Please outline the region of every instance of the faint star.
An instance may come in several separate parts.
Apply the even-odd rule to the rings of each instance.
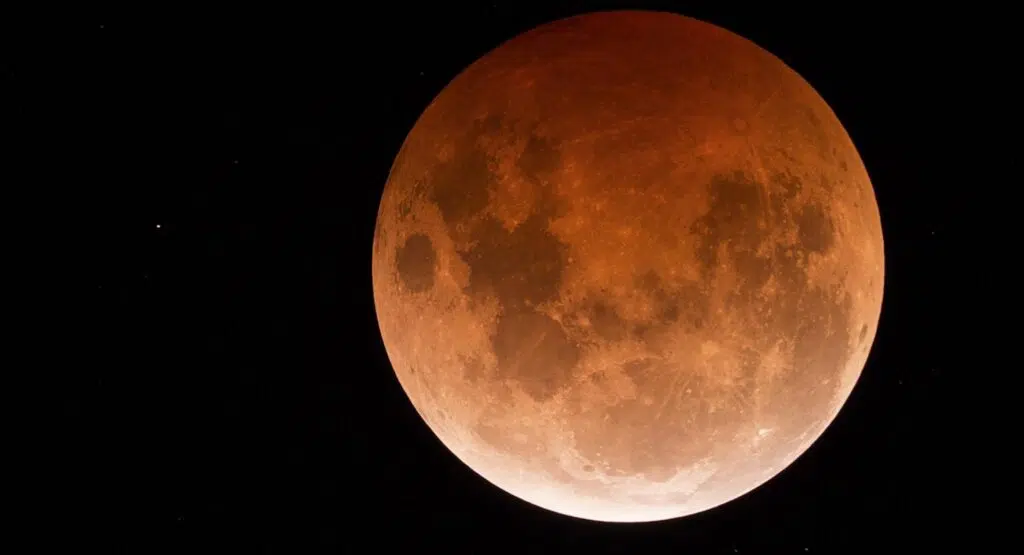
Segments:
[[[424,76],[424,72],[422,71],[420,71],[419,74],[419,76]]]
[[[156,229],[160,229],[161,227],[161,225],[160,224],[156,224]]]
[[[237,164],[236,165],[240,162],[237,160],[233,160],[233,164]]]
[[[104,29],[105,27],[105,25],[101,24],[99,26],[100,29]]]

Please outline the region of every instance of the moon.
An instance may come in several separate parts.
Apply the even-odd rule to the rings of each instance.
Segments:
[[[454,455],[493,485],[527,502],[564,515],[609,522],[657,521],[698,513],[742,496],[785,469],[821,435],[843,406],[864,366],[878,326],[883,290],[884,255],[880,216],[869,176],[850,138],[828,105],[805,80],[770,53],[734,33],[698,20],[662,12],[618,11],[588,14],[548,23],[508,41],[465,69],[428,105],[400,148],[382,194],[373,244],[372,271],[375,304],[383,343],[402,387],[427,425]]]

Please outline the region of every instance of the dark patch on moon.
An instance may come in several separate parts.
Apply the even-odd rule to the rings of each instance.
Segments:
[[[654,361],[651,359],[639,359],[627,362],[622,365],[623,370],[629,378],[635,382],[638,382],[643,379],[644,373],[650,370]]]
[[[557,297],[568,256],[568,248],[547,227],[563,210],[550,188],[542,185],[533,212],[513,230],[506,229],[499,220],[490,216],[482,217],[469,231],[472,247],[460,253],[470,269],[467,293],[475,297],[491,294],[495,296],[504,311],[513,311],[534,306]],[[558,153],[548,141],[532,135],[525,150],[517,162],[528,178],[538,183],[545,173],[557,168],[560,163]]]
[[[605,302],[598,300],[593,303],[589,311],[588,317],[593,331],[601,338],[610,341],[617,341],[623,339],[626,335],[627,331],[627,324],[615,310]]]
[[[580,361],[580,350],[570,339],[560,324],[545,314],[526,310],[517,310],[504,313],[499,317],[492,343],[499,369],[503,377],[517,381],[526,393],[538,401],[548,400],[560,390],[570,378],[573,369]]]
[[[548,218],[541,212],[536,212],[510,232],[495,218],[485,217],[473,228],[472,235],[474,246],[461,255],[470,268],[470,274],[466,292],[475,297],[494,295],[505,310],[515,310],[528,306],[533,306],[555,298],[558,294],[567,257],[567,248],[547,230]]]
[[[414,234],[407,238],[404,244],[398,250],[396,256],[397,273],[402,283],[407,290],[416,293],[427,291],[433,287],[436,269],[436,254],[431,240],[424,234]]]
[[[834,243],[835,233],[832,224],[821,205],[817,204],[806,204],[796,218],[798,229],[798,239],[800,246],[811,252],[820,254],[828,251]]]
[[[483,213],[490,201],[490,191],[499,180],[492,170],[492,157],[481,149],[479,138],[488,134],[493,141],[516,136],[513,123],[492,116],[480,121],[459,144],[452,159],[435,170],[431,193],[452,235],[464,237],[466,246],[457,251],[469,268],[469,278],[464,292],[476,301],[492,297],[497,301],[500,312],[491,341],[497,360],[498,377],[517,381],[528,394],[539,400],[548,399],[566,384],[580,357],[579,348],[571,341],[560,323],[537,310],[538,305],[558,297],[569,250],[547,227],[564,209],[544,180],[561,166],[560,153],[550,141],[532,132],[516,164],[523,176],[537,185],[538,196],[533,211],[513,229],[507,229],[498,218]]]
[[[760,192],[760,185],[749,176],[741,172],[736,172],[731,175],[722,175],[714,177],[709,185],[709,190],[711,197],[711,206],[708,212],[694,223],[690,230],[699,238],[696,254],[704,276],[714,276],[719,266],[719,247],[726,244],[728,251],[756,250],[762,235],[759,225],[766,213]]]
[[[560,155],[551,142],[536,135],[531,134],[524,149],[517,162],[517,166],[524,175],[534,180],[540,180],[543,176],[559,169],[561,162]]]
[[[863,324],[860,329],[858,336],[858,343],[863,344],[867,336],[868,328],[867,324]]]
[[[438,165],[433,171],[429,188],[430,198],[438,208],[447,226],[452,230],[457,226],[484,210],[490,200],[489,189],[496,179],[492,169],[493,158],[478,145],[478,138],[490,129],[486,123],[475,125],[473,130],[461,139],[456,146],[455,153],[451,159]]]
[[[657,317],[661,322],[668,323],[676,322],[679,318],[680,314],[678,305],[674,304],[662,306],[663,310],[658,313]]]
[[[492,218],[485,218],[472,234],[476,245],[463,255],[470,268],[469,294],[492,294],[497,297],[501,311],[492,341],[500,374],[518,381],[526,392],[538,401],[547,400],[557,393],[569,380],[580,358],[579,347],[572,342],[561,323],[537,311],[537,305],[557,298],[568,257],[567,247],[547,227],[563,210],[550,188],[543,183],[546,174],[560,166],[560,155],[551,143],[532,134],[517,163],[524,176],[538,184],[538,198],[533,212],[510,232]]]

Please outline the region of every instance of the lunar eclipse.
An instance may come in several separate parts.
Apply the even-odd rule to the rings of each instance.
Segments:
[[[408,135],[394,163],[380,202],[372,256],[374,298],[382,339],[399,381],[427,425],[459,459],[497,487],[535,505],[573,517],[626,523],[670,519],[714,508],[754,489],[787,467],[819,437],[841,409],[862,370],[877,329],[883,290],[884,255],[879,211],[866,169],[840,121],[814,89],[783,62],[753,43],[719,27],[675,14],[652,12],[602,12],[556,21],[511,39],[464,70],[429,105]]]

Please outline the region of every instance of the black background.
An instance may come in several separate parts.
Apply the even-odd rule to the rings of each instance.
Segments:
[[[831,553],[904,548],[931,550],[965,538],[969,516],[960,513],[948,476],[963,462],[948,440],[963,424],[948,407],[955,385],[948,351],[956,333],[945,323],[962,304],[947,293],[960,277],[950,261],[971,199],[951,192],[960,175],[942,160],[963,156],[949,132],[970,115],[955,108],[959,71],[965,71],[963,15],[890,11],[828,4],[787,8],[654,2],[548,2],[544,10],[483,1],[474,6],[341,5],[329,11],[229,15],[107,14],[83,20],[61,56],[67,90],[60,92],[68,139],[78,145],[80,178],[71,198],[90,216],[74,238],[84,257],[74,285],[93,308],[81,334],[87,337],[64,416],[73,441],[64,506],[83,527],[76,543],[99,552],[162,553],[366,553],[398,548],[451,553]],[[489,485],[448,453],[414,412],[389,366],[376,324],[370,278],[370,251],[377,206],[393,157],[423,108],[458,71],[503,41],[546,21],[596,9],[626,7],[665,9],[714,22],[759,43],[803,75],[833,107],[857,145],[875,184],[884,229],[887,264],[885,299],[879,334],[861,381],[841,414],[821,439],[789,469],[754,492],[719,508],[686,519],[639,525],[611,525],[571,519],[528,505]]]

